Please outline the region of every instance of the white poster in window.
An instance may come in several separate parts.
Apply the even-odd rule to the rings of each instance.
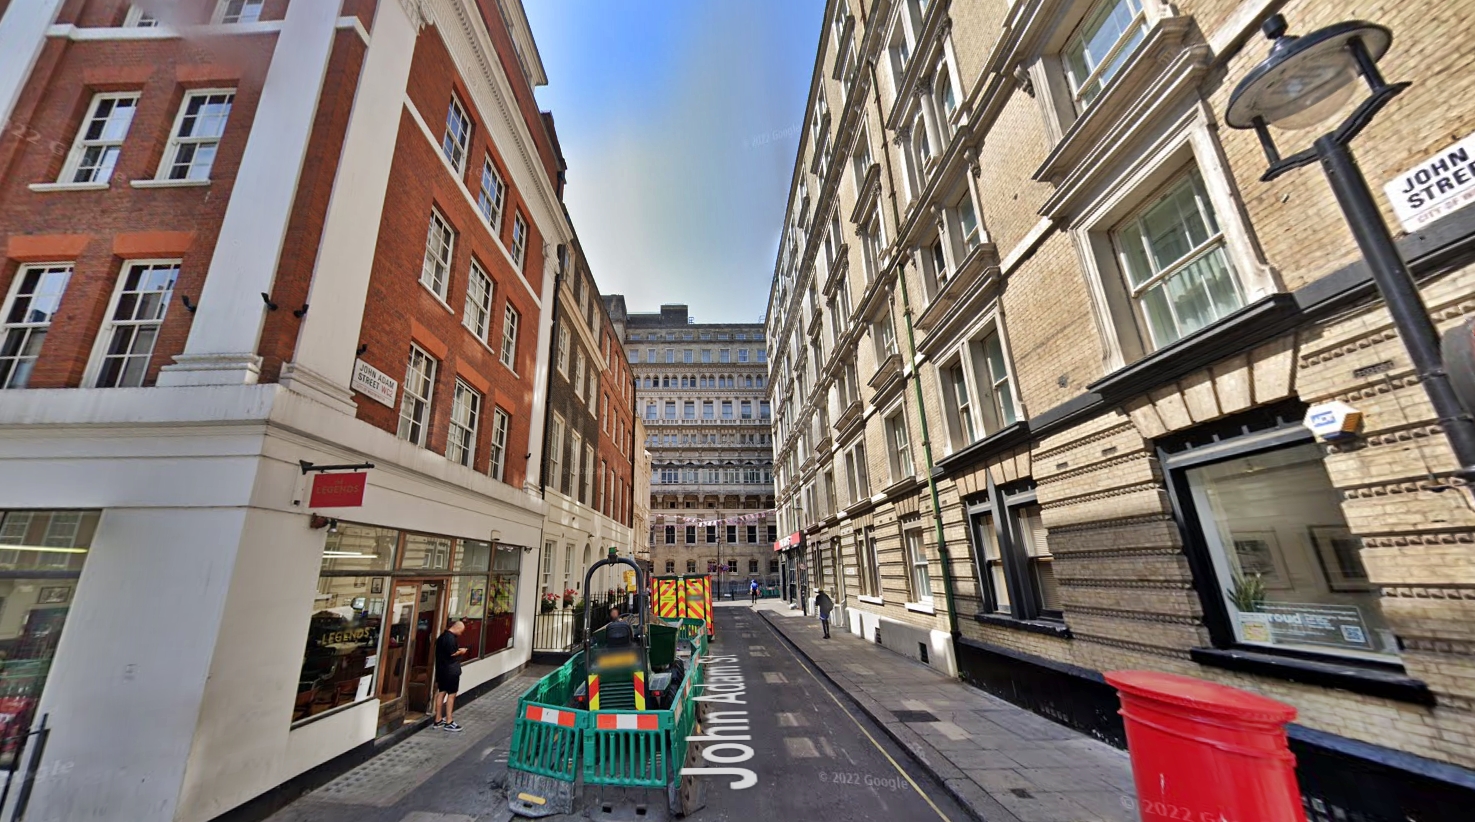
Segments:
[[[1277,644],[1308,644],[1369,651],[1374,649],[1371,636],[1359,607],[1350,605],[1337,605],[1314,603],[1293,603],[1263,602],[1258,607],[1258,614],[1241,614],[1241,625],[1245,625],[1244,616],[1264,617],[1268,625],[1272,641]]]

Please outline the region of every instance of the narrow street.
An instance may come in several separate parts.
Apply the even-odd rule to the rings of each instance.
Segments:
[[[801,820],[811,822],[862,820],[947,820],[959,822],[973,818],[843,695],[836,693],[760,616],[744,607],[717,607],[718,640],[713,653],[736,656],[746,685],[743,697],[750,715],[752,760],[732,766],[754,770],[758,782],[748,789],[733,789],[731,777],[706,777],[708,807],[689,818],[703,822],[750,820]],[[467,731],[458,735],[428,728],[272,815],[270,822],[479,822],[509,819],[502,791],[516,699],[544,670],[528,669],[520,676],[465,706],[456,716]]]

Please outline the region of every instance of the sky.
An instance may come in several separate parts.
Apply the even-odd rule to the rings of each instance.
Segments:
[[[661,303],[687,303],[696,322],[761,322],[767,302],[823,12],[824,0],[523,0],[549,83],[536,91],[541,108],[552,111],[568,168],[565,201],[596,281],[604,294],[625,294],[630,312],[656,311]]]

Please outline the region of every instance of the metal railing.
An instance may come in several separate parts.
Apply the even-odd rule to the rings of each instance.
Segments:
[[[609,622],[610,607],[617,605],[627,612],[634,606],[634,595],[616,591],[607,591],[592,598],[593,605],[589,625],[585,624],[584,598],[579,597],[566,608],[561,598],[551,610],[541,610],[534,618],[533,650],[537,652],[560,653],[572,652],[582,646],[587,631],[598,630]]]

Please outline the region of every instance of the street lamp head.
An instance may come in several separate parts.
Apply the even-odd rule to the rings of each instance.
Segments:
[[[1244,130],[1264,123],[1289,132],[1315,127],[1337,112],[1350,100],[1360,73],[1375,95],[1386,85],[1374,66],[1391,45],[1392,35],[1388,28],[1363,21],[1343,21],[1299,37],[1286,34],[1287,25],[1283,15],[1275,14],[1267,20],[1261,29],[1273,43],[1269,55],[1238,84],[1231,96],[1226,113],[1227,125]]]

